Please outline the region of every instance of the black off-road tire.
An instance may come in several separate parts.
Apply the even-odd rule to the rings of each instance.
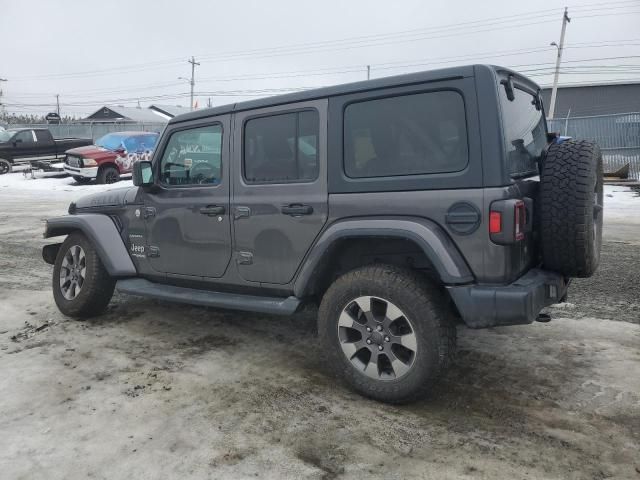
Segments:
[[[77,183],[82,184],[86,184],[90,182],[91,180],[91,178],[79,176],[74,176],[72,177]]]
[[[452,312],[448,304],[445,293],[439,285],[410,270],[388,265],[377,265],[359,268],[345,274],[336,280],[324,294],[318,313],[318,330],[322,346],[338,373],[359,393],[377,400],[390,403],[407,403],[425,396],[430,390],[434,382],[452,361],[456,347],[456,328]],[[343,311],[354,299],[363,296],[372,296],[392,302],[403,312],[415,332],[417,348],[412,366],[401,378],[381,379],[370,378],[355,366],[343,351],[338,330],[339,318]]]
[[[101,261],[95,248],[85,235],[80,232],[76,232],[69,235],[59,249],[54,266],[52,284],[54,299],[60,311],[67,316],[81,319],[98,315],[104,311],[112,297],[116,281],[108,274]],[[60,274],[65,256],[76,246],[80,247],[84,253],[86,270],[83,283],[77,296],[72,299],[65,298],[60,282]]]
[[[120,179],[120,175],[118,169],[112,165],[108,165],[100,168],[97,175],[96,180],[98,184],[110,184],[118,182]]]
[[[603,174],[602,155],[597,145],[587,141],[567,141],[550,147],[542,169],[539,202],[542,256],[544,267],[570,277],[589,277],[595,272],[599,263],[602,238],[603,204]]]
[[[2,159],[0,157],[0,175],[13,172],[12,171],[12,165],[8,160]]]

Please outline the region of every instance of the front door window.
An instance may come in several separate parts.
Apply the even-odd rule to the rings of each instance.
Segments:
[[[172,134],[163,155],[160,166],[160,182],[168,186],[189,185],[199,184],[204,185],[216,185],[220,183],[222,176],[221,153],[222,125],[212,125],[204,127],[179,131]]]

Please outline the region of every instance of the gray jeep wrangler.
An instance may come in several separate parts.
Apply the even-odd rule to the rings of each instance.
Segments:
[[[69,215],[47,220],[44,237],[67,236],[64,242],[44,246],[43,258],[53,266],[53,294],[60,311],[68,316],[82,318],[102,313],[115,291],[170,301],[289,316],[307,302],[318,303],[319,340],[336,369],[357,392],[386,402],[406,402],[425,394],[453,357],[456,341],[456,322],[474,328],[522,324],[548,319],[540,310],[566,298],[570,277],[590,277],[598,265],[602,231],[602,159],[597,145],[583,141],[563,141],[548,131],[538,85],[515,72],[497,66],[475,65],[417,73],[302,92],[191,112],[170,120],[151,160],[135,163],[132,186],[87,196],[69,205]]]

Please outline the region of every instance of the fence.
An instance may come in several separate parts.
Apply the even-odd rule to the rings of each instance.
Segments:
[[[58,124],[12,124],[8,126],[11,128],[44,128],[50,130],[54,138],[74,137],[85,138],[90,138],[95,140],[108,133],[122,131],[147,131],[160,133],[164,128],[166,123],[80,123]]]
[[[630,168],[629,174],[632,179],[640,180],[640,113],[628,113],[623,114],[554,119],[549,122],[549,130],[580,139],[592,140],[598,143],[602,151],[605,172],[612,172],[629,163]]]

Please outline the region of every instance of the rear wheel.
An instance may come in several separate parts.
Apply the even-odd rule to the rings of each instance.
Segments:
[[[54,266],[52,284],[55,302],[62,313],[70,317],[83,318],[94,316],[104,311],[112,296],[115,285],[115,280],[109,276],[100,259],[95,248],[87,238],[80,232],[76,232],[69,235],[58,251]]]
[[[116,167],[111,165],[107,165],[99,170],[97,177],[97,183],[102,184],[110,184],[118,182],[120,179],[119,171]]]
[[[12,171],[12,164],[8,161],[4,159],[0,159],[0,175],[4,174],[9,173]]]
[[[540,227],[543,261],[545,268],[558,272],[570,277],[589,277],[596,271],[599,262],[602,239],[603,211],[603,173],[602,156],[599,148],[596,144],[586,141],[571,141],[551,146],[542,168],[540,194]]]
[[[354,389],[364,395],[389,403],[403,403],[419,398],[428,392],[434,381],[449,363],[455,351],[456,331],[449,307],[439,286],[419,276],[415,272],[388,265],[376,265],[359,268],[340,277],[325,293],[319,311],[319,333],[325,349],[330,355],[339,372]]]

